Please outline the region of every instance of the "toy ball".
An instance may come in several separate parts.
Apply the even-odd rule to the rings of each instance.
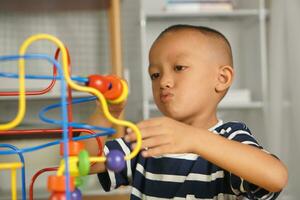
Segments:
[[[119,150],[112,150],[107,154],[106,165],[107,169],[108,169],[115,172],[120,172],[125,166],[124,153]]]
[[[82,195],[81,191],[77,188],[71,193],[71,200],[82,200]]]

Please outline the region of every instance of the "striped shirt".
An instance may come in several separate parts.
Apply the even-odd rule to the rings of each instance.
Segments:
[[[117,173],[110,171],[98,174],[99,181],[105,191],[110,191],[122,185],[132,185],[131,200],[146,199],[156,199],[160,200],[175,199],[203,199],[207,200],[211,199],[216,200],[249,199],[254,199],[271,200],[275,199],[280,193],[272,193],[260,188],[225,170],[200,157],[199,155],[188,153],[190,154],[170,154],[157,157],[144,158],[140,154],[132,160],[126,161],[126,167],[121,172]],[[220,121],[218,124],[209,130],[226,138],[259,148],[264,150],[257,142],[245,124],[238,122],[229,122],[224,124]],[[110,150],[115,149],[123,151],[127,156],[130,152],[130,144],[126,143],[123,139],[119,139],[108,141],[104,149],[106,155]]]

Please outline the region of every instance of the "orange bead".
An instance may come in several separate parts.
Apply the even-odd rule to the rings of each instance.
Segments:
[[[66,180],[65,176],[61,176],[51,175],[52,176],[48,176],[48,191],[53,192],[62,192],[66,191],[65,180]],[[75,189],[75,177],[70,177],[70,191],[74,191]]]
[[[92,87],[98,90],[102,93],[106,92],[109,88],[110,83],[109,82],[106,78],[106,77],[100,75],[94,74],[88,77],[89,80],[87,86]]]
[[[123,87],[121,81],[118,77],[111,75],[105,77],[106,80],[109,81],[110,85],[110,89],[105,92],[104,93],[105,98],[111,100],[118,99],[116,98],[120,97],[123,91]]]
[[[74,141],[70,141],[68,144],[70,145],[68,145],[69,147],[69,155],[67,156],[76,156],[78,155],[80,151],[84,149],[84,144],[81,142]],[[60,155],[63,156],[64,148],[64,143],[60,143]]]

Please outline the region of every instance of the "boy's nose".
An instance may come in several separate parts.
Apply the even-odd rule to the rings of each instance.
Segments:
[[[172,88],[174,86],[174,82],[171,77],[165,76],[164,75],[161,79],[160,84],[160,88],[163,89],[168,88]]]

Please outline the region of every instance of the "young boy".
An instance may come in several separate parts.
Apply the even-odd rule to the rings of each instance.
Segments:
[[[137,124],[142,134],[142,150],[138,156],[132,160],[126,162],[126,168],[118,173],[107,171],[103,164],[98,164],[93,167],[93,173],[98,173],[99,180],[106,191],[114,189],[122,185],[132,185],[131,199],[236,199],[244,197],[251,199],[275,199],[287,183],[287,170],[283,163],[275,157],[266,152],[257,142],[245,124],[238,122],[229,122],[225,123],[218,119],[216,113],[218,104],[226,93],[232,82],[234,73],[230,43],[220,32],[209,28],[186,25],[176,25],[168,28],[161,33],[152,45],[149,55],[149,74],[152,81],[152,88],[155,103],[164,116],[143,121]],[[119,149],[127,155],[135,144],[135,135],[128,129],[124,138],[107,142],[104,150],[106,154],[113,149]],[[100,107],[91,117],[90,122],[95,125],[111,126],[111,124],[101,116]],[[123,109],[124,105],[113,105],[110,109],[114,116],[118,116]],[[95,145],[89,145],[88,150],[94,155],[97,150]]]

